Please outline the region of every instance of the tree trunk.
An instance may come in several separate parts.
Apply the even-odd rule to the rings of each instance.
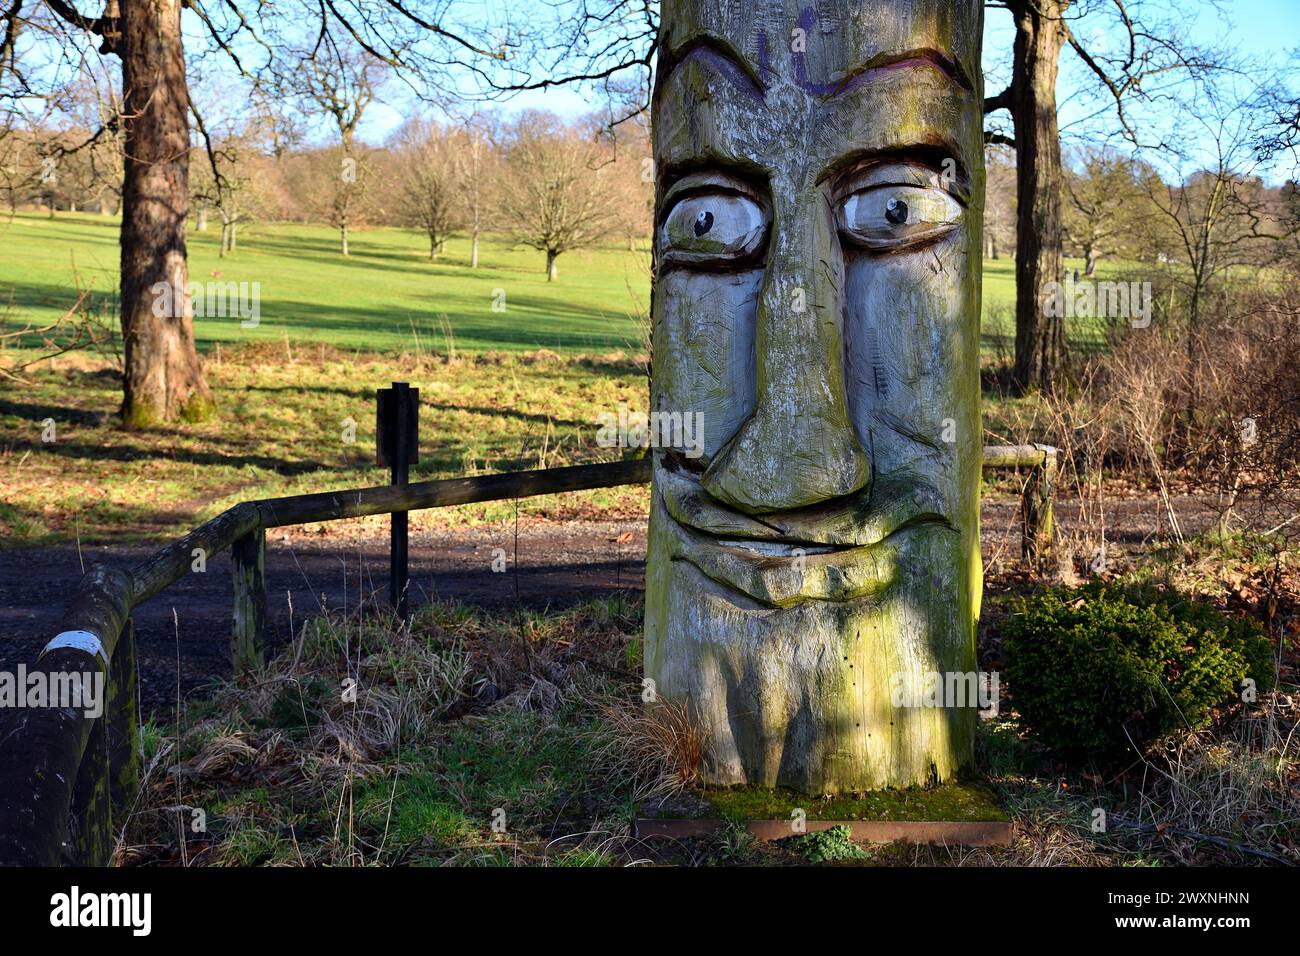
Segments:
[[[205,205],[201,206],[197,214],[197,222],[196,227],[198,231],[203,232],[207,230],[208,224],[208,207]]]
[[[1094,249],[1086,249],[1085,268],[1085,277],[1091,278],[1095,276],[1096,268],[1100,258],[1100,254]]]
[[[547,281],[552,282],[557,279],[558,273],[556,263],[557,253],[547,250]]]
[[[340,251],[343,256],[349,256],[349,245],[348,226],[346,220],[340,224]]]
[[[124,343],[124,382],[123,421],[129,427],[141,427],[176,419],[199,420],[211,412],[211,399],[194,341],[191,306],[186,291],[188,276],[185,229],[188,211],[189,105],[180,23],[180,4],[174,0],[136,0],[122,4],[120,52],[126,133],[121,232],[121,320]],[[160,308],[160,290],[165,288],[166,308]]]
[[[1025,0],[1014,9],[1017,31],[1014,47],[1014,74],[1011,109],[1016,139],[1018,212],[1016,270],[1016,327],[1014,377],[1021,388],[1051,389],[1066,357],[1063,318],[1046,315],[1043,305],[1045,283],[1059,281],[1061,266],[1061,166],[1055,90],[1060,52],[1064,43],[1063,16],[1071,0]]]
[[[651,304],[654,346],[650,408],[683,421],[677,436],[646,436],[653,471],[646,567],[643,700],[678,702],[699,734],[701,782],[713,786],[789,787],[812,796],[920,786],[952,779],[973,761],[977,721],[972,695],[923,693],[932,675],[952,687],[977,683],[975,638],[979,607],[979,294],[984,180],[980,56],[983,4],[932,0],[839,0],[810,6],[803,0],[675,0],[664,4],[652,106],[655,169],[687,168],[709,177],[743,165],[771,205],[762,263],[739,267],[724,255],[684,267],[667,254],[711,230],[724,199],[698,198],[694,229],[678,229],[677,199],[658,183],[655,222],[656,273]],[[837,229],[848,198],[837,192],[836,173],[863,163],[863,144],[908,144],[885,162],[937,160],[918,144],[948,144],[969,182],[970,202],[959,223],[930,247],[891,249],[889,266],[862,252]],[[950,82],[928,66],[863,70],[885,49],[933,48],[966,82]],[[686,446],[685,425],[694,417],[704,431],[692,451],[665,452]]]
[[[478,267],[479,255],[479,236],[476,229],[472,236],[470,268],[474,269]]]
[[[430,248],[429,257],[431,261],[436,261],[439,249],[439,244],[435,235],[430,233],[429,237],[430,243]]]

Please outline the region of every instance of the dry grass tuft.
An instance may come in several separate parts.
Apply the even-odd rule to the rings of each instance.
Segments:
[[[703,759],[703,741],[685,703],[671,700],[661,700],[645,705],[637,698],[613,698],[601,703],[598,709],[603,726],[593,733],[599,738],[596,751],[607,776],[631,781],[634,798],[640,800],[669,796],[683,791],[698,780]]]

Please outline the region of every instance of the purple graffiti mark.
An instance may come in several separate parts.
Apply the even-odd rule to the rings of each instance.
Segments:
[[[794,62],[797,83],[801,89],[814,95],[823,96],[834,93],[838,84],[827,84],[813,83],[808,79],[806,57],[806,50],[793,51],[792,55]],[[798,27],[804,32],[805,42],[816,21],[816,14],[813,7],[806,7],[801,12],[798,21]]]
[[[742,93],[760,102],[764,100],[765,90],[754,75],[737,61],[736,57],[730,50],[715,46],[706,39],[701,39],[690,46],[686,52],[678,57],[670,71],[674,72],[691,60],[699,60],[707,64],[728,80]]]

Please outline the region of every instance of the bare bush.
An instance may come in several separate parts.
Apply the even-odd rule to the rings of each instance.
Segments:
[[[1113,331],[1110,351],[1086,364],[1079,373],[1078,392],[1067,400],[1050,399],[1056,421],[1051,440],[1071,447],[1070,460],[1075,473],[1106,468],[1149,480],[1158,493],[1174,539],[1182,541],[1182,530],[1172,502],[1173,485],[1218,499],[1221,529],[1300,533],[1300,524],[1290,519],[1300,511],[1300,376],[1300,302],[1291,279],[1264,271],[1249,282],[1242,278],[1204,300],[1198,325],[1155,322],[1148,328]]]

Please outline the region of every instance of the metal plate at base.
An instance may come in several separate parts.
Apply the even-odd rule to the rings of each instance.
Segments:
[[[1010,845],[1012,836],[1010,821],[850,821],[807,820],[804,825],[804,832],[825,830],[838,826],[847,826],[856,841],[879,843],[904,842],[926,844],[977,846]],[[725,825],[725,821],[718,819],[637,819],[634,834],[641,839],[656,837],[680,839],[710,835]],[[750,820],[745,823],[746,829],[758,840],[777,840],[796,835],[790,820]]]

